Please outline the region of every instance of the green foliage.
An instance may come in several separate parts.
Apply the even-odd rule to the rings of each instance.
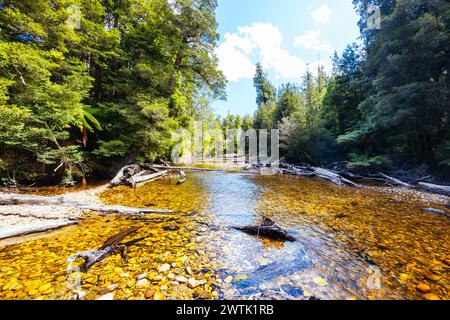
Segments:
[[[450,5],[448,1],[401,0],[397,1],[380,1],[384,13],[380,30],[363,30],[367,55],[362,72],[363,81],[367,83],[367,95],[358,106],[362,116],[356,127],[361,150],[370,148],[370,154],[399,154],[416,162],[436,165],[438,145],[449,139],[449,103],[448,98],[450,91],[448,75],[449,64],[447,47],[450,43]],[[354,1],[360,11],[368,3],[372,3],[376,1]]]
[[[373,168],[386,169],[391,168],[392,164],[391,160],[387,157],[383,156],[377,156],[371,157],[367,155],[362,155],[354,153],[348,154],[349,160],[347,163],[347,168],[350,169]]]
[[[0,116],[2,120],[0,138],[0,177],[15,176],[19,181],[52,176],[55,168],[59,179],[66,175],[65,183],[84,174],[87,169],[85,163],[93,161],[108,166],[126,156],[144,161],[153,161],[161,158],[168,159],[172,145],[170,133],[176,129],[190,126],[199,93],[214,98],[224,98],[225,78],[218,68],[214,51],[218,38],[214,11],[217,5],[215,0],[178,0],[171,4],[165,0],[132,0],[128,1],[64,0],[47,1],[41,0],[1,0],[0,15]],[[78,25],[69,24],[75,12],[80,19]]]

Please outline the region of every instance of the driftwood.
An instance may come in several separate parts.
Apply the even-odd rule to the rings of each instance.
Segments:
[[[252,226],[236,227],[232,227],[235,229],[251,235],[260,236],[276,240],[294,242],[295,238],[290,235],[273,221],[265,216],[261,225]]]
[[[205,172],[220,172],[224,170],[213,169],[209,169],[192,167],[181,167],[165,165],[154,165],[151,167],[158,169],[166,170],[177,171],[184,170],[182,171]]]
[[[426,208],[422,210],[424,212],[436,214],[443,215],[450,217],[450,213],[443,210],[431,208]]]
[[[344,185],[348,185],[356,188],[361,187],[361,186],[347,179],[336,173],[326,169],[320,168],[313,168],[313,172],[320,178],[327,180],[335,184],[340,186]]]
[[[405,188],[410,188],[413,186],[400,180],[389,176],[385,174],[381,173],[379,173],[380,176],[386,179],[386,181],[393,185],[398,186]]]
[[[64,227],[73,225],[78,224],[78,221],[72,220],[55,220],[51,221],[48,220],[44,221],[40,221],[23,225],[11,226],[0,228],[0,240],[14,237],[18,237],[36,233],[39,233],[59,229]]]
[[[346,178],[333,171],[318,167],[300,166],[285,165],[282,171],[283,173],[292,175],[312,178],[313,177],[317,177],[321,179],[326,180],[336,185],[341,186],[346,185],[351,186],[357,188],[361,187],[361,186]]]
[[[141,186],[160,178],[165,176],[172,172],[175,172],[179,174],[181,178],[176,185],[179,185],[187,181],[187,177],[184,171],[200,171],[198,172],[217,171],[217,170],[204,169],[189,167],[173,167],[166,163],[163,165],[139,164],[130,165],[123,168],[118,172],[116,176],[109,184],[109,189],[117,186],[124,185],[130,186],[134,188]]]
[[[423,189],[427,191],[431,192],[448,196],[450,196],[450,186],[445,186],[437,185],[421,182],[419,183],[418,184],[419,188]]]
[[[109,185],[110,188],[128,183],[129,185],[133,183],[128,181],[130,178],[137,174],[142,170],[140,166],[138,165],[130,165],[122,168],[112,180]]]
[[[160,171],[160,170],[150,165],[144,164],[134,164],[122,168],[113,179],[109,184],[108,188],[111,188],[122,185],[126,185],[135,188],[160,178],[168,174],[169,170]]]
[[[185,173],[183,173],[185,172],[181,170],[180,169],[179,174],[181,178],[177,183],[177,185],[180,185],[187,181],[187,177]]]
[[[73,271],[72,268],[72,264],[79,258],[84,259],[84,262],[80,268],[81,272],[87,272],[94,264],[99,262],[116,253],[120,253],[122,257],[126,262],[127,258],[126,253],[126,248],[131,246],[145,239],[146,238],[142,238],[136,239],[126,243],[120,244],[121,241],[128,236],[136,232],[140,228],[131,228],[120,233],[108,239],[102,246],[102,247],[96,250],[90,250],[78,253],[73,255],[67,259],[69,266],[67,270],[69,272]]]
[[[111,214],[115,213],[128,215],[157,214],[168,215],[175,214],[175,212],[170,210],[149,209],[143,208],[134,208],[122,206],[114,206],[92,203],[84,203],[68,200],[63,196],[51,197],[32,195],[5,193],[0,193],[0,205],[19,205],[23,204],[30,205],[55,205],[78,208],[78,209],[86,211],[93,211],[107,214]]]

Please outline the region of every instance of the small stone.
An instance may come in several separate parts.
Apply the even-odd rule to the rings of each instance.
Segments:
[[[153,300],[166,300],[166,298],[164,294],[160,292],[156,292],[153,296]]]
[[[181,283],[185,283],[189,281],[188,280],[186,277],[182,276],[179,276],[175,278],[176,281]]]
[[[192,276],[193,275],[193,271],[192,271],[191,267],[188,266],[187,268],[186,266],[186,270],[187,274]]]
[[[148,299],[152,299],[156,292],[154,290],[150,290],[145,293],[145,298]]]
[[[429,293],[431,291],[431,287],[426,284],[422,283],[420,283],[420,284],[416,286],[416,289],[421,292],[424,293]]]
[[[117,284],[113,284],[103,289],[98,292],[99,295],[106,295],[106,294],[114,291],[120,286]]]
[[[228,276],[225,280],[224,279],[225,283],[229,284],[233,282],[233,277],[232,276]]]
[[[160,288],[160,290],[165,291],[169,288],[168,287],[167,285],[161,285]]]
[[[212,298],[203,290],[199,288],[197,288],[193,293],[193,295],[194,299],[199,300],[208,300]]]
[[[175,275],[173,273],[169,273],[171,274],[168,274],[167,278],[168,276],[168,279],[172,280],[175,279]]]
[[[39,292],[43,293],[47,291],[51,288],[51,284],[46,284],[41,286],[40,286],[38,290],[39,290]]]
[[[190,278],[188,281],[188,286],[193,289],[199,286],[199,284],[197,280],[193,278]]]
[[[137,280],[136,287],[140,288],[145,287],[149,285],[149,281],[146,279],[142,279],[138,281]]]
[[[170,270],[171,266],[169,264],[166,264],[159,266],[157,270],[159,271],[157,272],[163,273],[168,272]]]
[[[114,293],[110,293],[103,295],[96,300],[114,300]]]
[[[439,296],[433,293],[426,293],[428,294],[424,294],[423,296],[426,300],[430,300],[434,301],[441,300]]]
[[[407,274],[404,273],[400,275],[400,279],[404,281],[406,281],[411,277]]]
[[[147,277],[147,273],[142,274],[138,275],[137,280],[141,280],[146,278]]]

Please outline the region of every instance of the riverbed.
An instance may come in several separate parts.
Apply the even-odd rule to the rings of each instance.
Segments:
[[[383,187],[366,187],[359,189],[335,186],[320,180],[277,175],[269,176],[246,173],[201,172],[189,174],[189,180],[181,186],[176,185],[177,178],[159,180],[134,190],[127,187],[119,187],[101,194],[104,203],[130,206],[174,210],[178,214],[173,216],[104,216],[93,213],[86,215],[82,224],[65,228],[24,243],[0,247],[0,299],[265,299],[449,299],[450,270],[450,221],[447,216],[423,212],[423,208],[446,209],[449,198]],[[143,239],[127,250],[127,261],[117,254],[93,266],[87,273],[69,271],[66,259],[75,253],[98,248],[110,237],[132,227],[141,228],[127,240]],[[295,242],[284,243],[247,235],[232,227],[259,224],[263,215],[269,217],[295,237]]]

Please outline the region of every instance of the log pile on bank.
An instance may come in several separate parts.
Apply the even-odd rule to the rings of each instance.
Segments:
[[[352,171],[344,170],[335,171],[333,170],[310,166],[296,166],[282,163],[280,166],[280,173],[298,176],[311,178],[315,177],[326,180],[336,185],[341,186],[345,185],[357,188],[361,187],[363,185],[353,181],[357,181],[361,183],[369,181],[383,183],[388,186],[393,186],[403,188],[414,189],[446,196],[450,196],[450,186],[439,185],[425,182],[433,178],[430,176],[426,176],[418,179],[414,179],[406,182],[392,176],[381,172],[374,174],[363,175],[350,172]]]
[[[187,177],[185,171],[189,170],[204,171],[203,169],[194,168],[174,167],[167,164],[163,165],[139,164],[132,164],[122,168],[117,174],[114,178],[109,184],[109,188],[118,187],[116,186],[124,185],[129,186],[134,188],[139,187],[156,180],[167,176],[172,173],[176,173],[180,176],[180,180],[176,184],[180,185],[187,181]]]
[[[309,166],[297,166],[282,164],[281,167],[281,172],[284,174],[289,174],[297,176],[313,178],[311,177],[317,177],[324,180],[328,181],[338,186],[343,186],[345,185],[358,188],[362,186],[348,179],[337,173],[327,169],[317,167]]]

